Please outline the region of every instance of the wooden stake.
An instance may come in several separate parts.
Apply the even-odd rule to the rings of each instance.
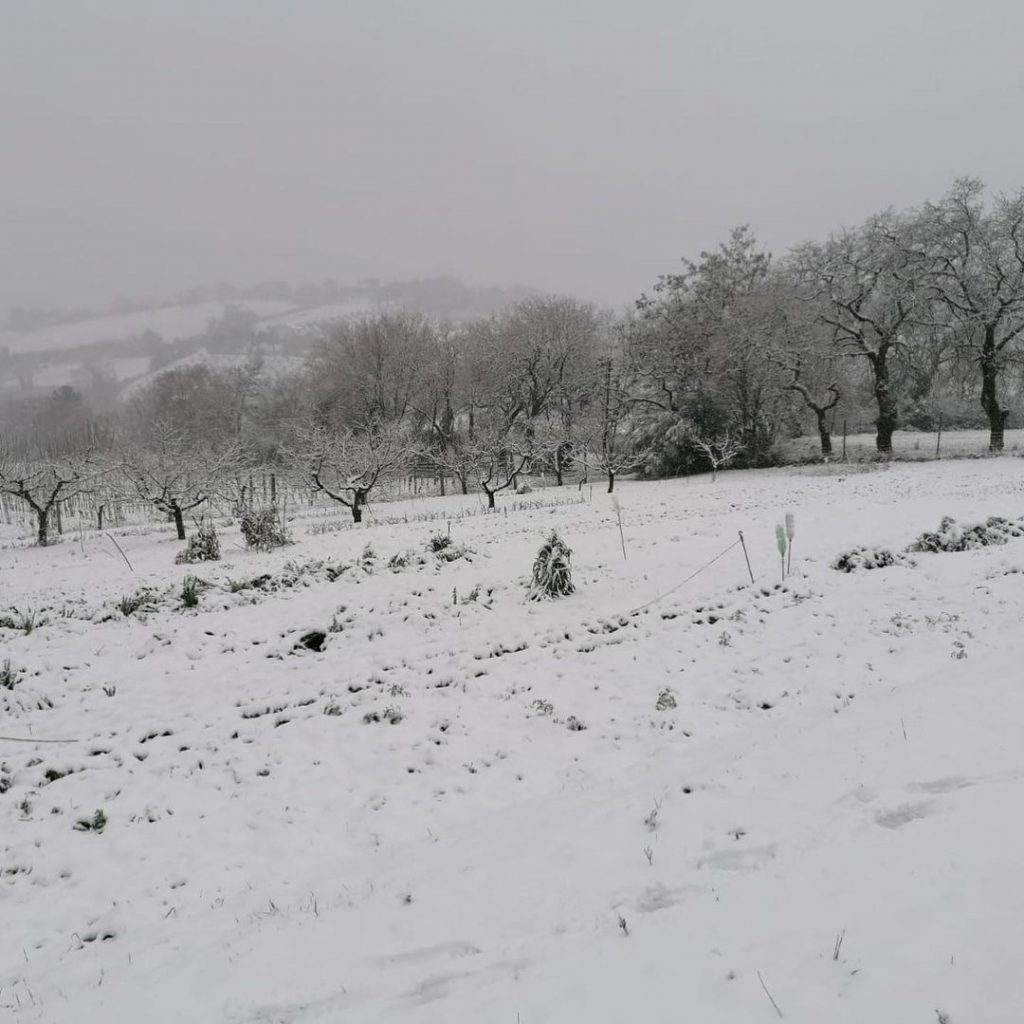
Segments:
[[[744,538],[742,531],[739,531],[739,538],[743,551],[750,578],[752,584],[755,582]]]

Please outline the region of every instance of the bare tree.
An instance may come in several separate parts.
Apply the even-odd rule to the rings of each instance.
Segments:
[[[238,443],[232,443],[218,450],[209,448],[192,439],[180,428],[157,422],[150,430],[144,444],[132,446],[121,460],[121,469],[132,490],[142,500],[151,504],[173,520],[178,540],[186,540],[184,516],[207,502],[215,495],[222,480],[237,468],[241,459],[241,451]]]
[[[804,376],[804,362],[799,357],[785,364],[791,375],[789,383],[784,388],[799,395],[804,405],[814,414],[820,442],[822,456],[826,459],[832,455],[831,427],[829,423],[828,415],[839,403],[841,395],[837,381],[833,377],[819,389],[813,390]]]
[[[958,346],[981,373],[980,403],[989,422],[991,452],[1002,451],[1008,411],[999,398],[1001,377],[1015,355],[1024,331],[1024,190],[1010,197],[997,196],[990,211],[985,209],[982,183],[975,179],[959,179],[938,204],[926,204],[920,215],[923,240],[916,254],[931,267],[927,282],[933,298],[949,318]]]
[[[820,320],[831,328],[834,346],[842,355],[866,361],[871,371],[873,396],[877,405],[876,446],[880,454],[892,452],[892,435],[899,423],[898,403],[892,380],[892,361],[912,340],[925,304],[925,269],[910,245],[912,225],[906,217],[888,212],[871,217],[861,228],[836,233],[826,244],[808,243],[796,249],[792,265],[819,305]]]
[[[529,465],[534,452],[528,439],[494,429],[484,429],[477,432],[472,441],[468,441],[464,450],[465,459],[481,488],[487,496],[488,508],[492,509],[496,507],[495,495],[513,486],[519,476]]]
[[[89,452],[74,456],[42,456],[36,459],[14,457],[5,450],[0,450],[0,492],[21,499],[30,507],[36,518],[37,526],[37,542],[41,547],[50,544],[50,516],[59,512],[60,504],[86,492],[96,480],[96,467],[91,465]]]
[[[368,421],[399,422],[404,419],[413,401],[434,340],[434,327],[424,316],[415,313],[389,312],[339,324],[329,336],[316,345],[310,355],[307,366],[310,381],[322,417],[343,425],[354,426]]]
[[[605,474],[608,482],[607,493],[613,493],[616,480],[619,474],[636,469],[644,465],[650,453],[647,447],[637,447],[630,438],[628,416],[635,402],[626,384],[626,376],[620,363],[613,354],[608,354],[602,360],[595,372],[590,403],[583,427],[584,445],[588,458],[593,458],[597,468]]]
[[[408,452],[395,425],[370,424],[358,432],[347,428],[339,431],[320,426],[302,432],[299,443],[301,456],[308,466],[308,477],[314,489],[350,509],[354,522],[359,523],[371,492],[384,476],[398,467]]]
[[[720,468],[727,465],[737,457],[743,450],[743,443],[726,432],[719,436],[708,436],[692,435],[690,439],[691,445],[704,456],[711,466],[712,470],[712,482],[717,481],[717,474]]]

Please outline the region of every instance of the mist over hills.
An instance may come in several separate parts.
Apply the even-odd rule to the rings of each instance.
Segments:
[[[385,281],[374,277],[343,285],[332,279],[293,285],[283,281],[269,281],[246,287],[223,284],[195,289],[157,301],[122,299],[106,310],[14,307],[0,330],[0,396],[29,395],[64,386],[94,386],[99,377],[114,389],[177,361],[205,353],[221,358],[256,350],[284,359],[298,359],[308,343],[340,320],[389,309],[403,309],[454,322],[488,313],[537,292],[528,286],[475,286],[448,275],[404,281]]]

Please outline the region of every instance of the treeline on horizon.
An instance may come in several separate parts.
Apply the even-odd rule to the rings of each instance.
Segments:
[[[1009,415],[1020,407],[1024,332],[1024,192],[987,197],[980,182],[961,178],[938,200],[905,210],[888,210],[775,258],[762,248],[750,228],[738,226],[720,246],[660,277],[628,312],[618,315],[566,296],[531,296],[458,323],[397,309],[341,322],[309,344],[300,367],[271,372],[256,352],[228,367],[199,363],[166,370],[102,415],[75,389],[61,388],[0,422],[8,466],[80,453],[144,453],[184,465],[277,466],[327,491],[327,475],[351,497],[359,482],[394,469],[397,457],[486,492],[533,466],[545,466],[559,478],[585,461],[609,477],[635,470],[654,477],[733,465],[760,466],[777,462],[780,442],[811,429],[827,457],[836,423],[874,427],[878,452],[889,453],[895,430],[986,426],[990,450],[1000,452]]]

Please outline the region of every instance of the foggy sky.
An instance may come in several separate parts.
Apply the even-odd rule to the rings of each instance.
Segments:
[[[685,256],[718,243],[734,224],[747,222],[776,251],[884,208],[938,197],[957,175],[978,175],[999,191],[1024,185],[1022,6],[1006,0],[736,0],[513,0],[202,0],[0,0],[0,315],[13,305],[105,305],[120,295],[163,297],[196,284],[381,276],[389,279],[450,273],[481,285],[525,283],[618,305],[634,297]]]

